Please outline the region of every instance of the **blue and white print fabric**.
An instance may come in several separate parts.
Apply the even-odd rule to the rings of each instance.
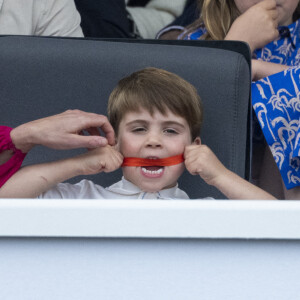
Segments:
[[[255,51],[253,57],[259,60],[287,65],[291,67],[287,70],[267,77],[252,83],[252,104],[261,128],[275,160],[287,189],[300,185],[300,120],[300,22],[298,21],[286,27],[279,27],[280,37],[263,48]],[[205,28],[200,28],[190,34],[185,38],[190,40],[199,39],[206,32]]]
[[[292,67],[287,70],[265,78],[256,82],[252,83],[252,104],[262,130],[277,165],[279,169],[284,182],[287,189],[300,185],[300,143],[299,145],[300,137],[299,119],[300,117],[300,95],[299,91],[300,83],[300,67]]]
[[[300,87],[300,69],[299,65],[300,61],[300,22],[298,21],[286,27],[279,27],[280,37],[281,38],[254,52],[255,57],[264,61],[292,66],[288,70],[275,74],[252,83],[252,104],[262,130],[277,165],[279,169],[283,180],[287,189],[300,185],[300,147],[299,143],[300,139],[299,121],[300,115],[300,95],[299,91]]]

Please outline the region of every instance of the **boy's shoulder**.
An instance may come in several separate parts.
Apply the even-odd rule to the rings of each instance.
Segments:
[[[79,182],[75,184],[67,183],[60,183],[55,186],[49,190],[40,195],[39,198],[52,199],[107,199],[106,194],[106,189],[101,186],[96,184],[89,180],[84,179]]]
[[[39,198],[46,199],[160,199],[173,200],[177,199],[184,200],[189,200],[188,195],[176,185],[174,187],[162,190],[156,193],[145,193],[138,188],[138,187],[127,180],[123,176],[122,180],[119,181],[106,188],[94,183],[93,181],[84,179],[79,182],[75,184],[67,183],[60,183],[46,192],[40,195]],[[199,199],[192,199],[195,200],[215,200],[210,197]]]

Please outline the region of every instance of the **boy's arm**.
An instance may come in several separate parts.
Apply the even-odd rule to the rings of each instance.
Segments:
[[[16,173],[4,184],[0,190],[0,198],[35,198],[41,194],[57,184],[70,178],[80,174],[79,166],[76,166],[76,164],[72,163],[72,158],[68,159],[53,162],[40,164],[28,166],[22,168]]]
[[[121,166],[123,159],[122,155],[111,146],[107,146],[95,149],[81,155],[75,157],[53,162],[29,166],[22,168],[8,180],[0,190],[0,198],[34,198],[59,183],[73,177],[80,175],[86,175],[95,174],[101,172],[112,172]]]
[[[229,199],[236,200],[234,199],[241,200],[248,200],[246,199],[253,200],[273,200],[277,199],[272,196],[272,195],[268,193],[256,186],[245,180],[236,174],[228,170],[224,172],[222,176],[220,176],[214,181],[213,185],[225,195]]]
[[[210,149],[210,148],[204,145],[192,145],[186,147],[184,155],[185,157],[185,165],[189,172],[193,175],[199,174],[206,183],[214,186],[224,194],[229,199],[275,199],[273,196],[252,184],[229,170],[224,166]]]

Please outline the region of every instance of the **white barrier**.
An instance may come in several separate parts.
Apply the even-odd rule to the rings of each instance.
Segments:
[[[63,299],[214,299],[273,299],[300,299],[300,201],[213,201],[107,200],[0,200],[0,300]]]

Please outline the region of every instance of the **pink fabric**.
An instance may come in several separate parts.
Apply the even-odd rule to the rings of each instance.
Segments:
[[[0,166],[0,187],[2,187],[7,180],[15,173],[19,170],[26,155],[26,153],[22,153],[18,148],[17,150],[15,146],[13,143],[10,136],[10,133],[13,128],[12,128],[5,126],[0,126],[0,152],[4,151],[5,150],[13,150],[13,156],[5,163],[1,165]]]

